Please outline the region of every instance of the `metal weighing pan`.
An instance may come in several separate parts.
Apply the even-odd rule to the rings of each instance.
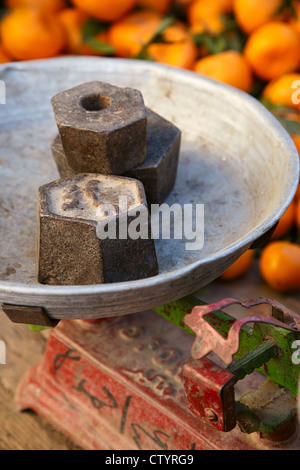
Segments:
[[[70,319],[99,318],[133,313],[165,304],[197,291],[215,279],[241,255],[276,224],[291,202],[297,187],[299,171],[299,158],[291,139],[270,113],[254,99],[244,93],[191,72],[149,62],[81,57],[61,57],[53,60],[6,64],[0,68],[0,79],[6,83],[6,105],[0,104],[0,304],[43,307],[52,319]],[[68,88],[94,79],[121,86],[135,87],[142,92],[147,106],[175,124],[182,130],[182,145],[176,185],[166,203],[205,204],[205,235],[203,249],[194,251],[186,251],[186,240],[155,240],[160,271],[156,277],[130,282],[86,286],[54,287],[40,285],[36,279],[35,243],[37,194],[39,186],[59,178],[50,150],[50,144],[57,131],[50,100],[53,95]]]

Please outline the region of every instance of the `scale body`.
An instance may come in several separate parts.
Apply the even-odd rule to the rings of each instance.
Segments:
[[[229,432],[223,432],[211,425],[210,416],[201,419],[192,412],[189,401],[195,399],[187,391],[191,385],[183,382],[183,371],[190,358],[190,353],[194,339],[192,335],[152,311],[146,311],[141,313],[96,321],[63,321],[50,333],[43,361],[27,372],[19,386],[15,400],[20,411],[31,409],[38,413],[82,448],[89,450],[151,450],[155,451],[230,450],[245,450],[300,449],[300,436],[294,413],[284,431],[267,437],[259,432],[244,433],[236,423]],[[207,392],[206,384],[213,387],[202,401],[204,409],[210,410],[215,407],[222,388],[222,376],[228,372],[214,367],[200,377],[205,386],[202,390],[203,394]],[[237,396],[257,387],[263,379],[259,373],[254,372],[241,382],[235,391]],[[207,365],[202,363],[203,371]],[[289,402],[282,405],[289,407]]]
[[[0,110],[0,157],[4,177],[0,180],[1,214],[0,264],[0,303],[4,311],[23,316],[21,322],[30,323],[33,317],[58,324],[50,333],[43,362],[29,370],[17,389],[16,402],[20,410],[33,409],[84,449],[151,450],[248,449],[299,448],[297,427],[283,438],[273,441],[261,437],[259,433],[246,434],[236,426],[228,432],[219,431],[214,424],[214,416],[209,413],[204,421],[190,411],[182,374],[184,366],[191,358],[192,336],[151,311],[158,306],[177,301],[212,282],[249,248],[254,248],[270,234],[293,199],[298,184],[299,158],[289,136],[265,108],[248,95],[190,72],[150,63],[113,59],[73,57],[5,65],[0,68],[0,77],[7,85],[7,107]],[[156,246],[160,271],[158,276],[138,281],[92,286],[40,286],[36,279],[35,239],[36,221],[36,197],[39,186],[59,178],[51,154],[50,145],[57,132],[50,104],[51,97],[61,91],[84,82],[100,79],[121,86],[132,86],[142,91],[147,106],[171,121],[184,131],[176,186],[166,202],[185,204],[200,202],[206,207],[205,245],[201,253],[185,251],[185,240],[158,240]],[[220,373],[215,393],[217,399],[222,377]]]

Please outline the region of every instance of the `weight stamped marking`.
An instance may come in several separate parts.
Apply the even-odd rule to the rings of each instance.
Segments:
[[[128,237],[128,232],[139,224],[139,213],[143,212],[148,223],[150,216],[143,187],[138,181],[128,178],[95,174],[81,174],[71,178],[54,181],[39,188],[37,236],[38,270],[38,279],[41,284],[59,286],[77,286],[124,282],[141,279],[157,275],[159,271],[154,241],[150,235],[150,228],[148,224],[146,237]]]
[[[98,220],[106,217],[106,213],[100,209],[108,204],[114,207],[117,216],[120,212],[123,208],[119,203],[119,196],[121,191],[124,198],[128,206],[132,209],[137,208],[140,204],[136,202],[138,198],[138,191],[134,184],[124,186],[124,180],[115,178],[113,188],[109,179],[105,180],[102,175],[101,181],[97,178],[91,179],[87,178],[80,184],[69,184],[63,189],[56,187],[53,188],[51,198],[51,208],[54,213],[67,217],[76,217],[93,220]]]
[[[151,389],[157,396],[166,397],[184,396],[181,386],[181,375],[182,367],[189,357],[181,357],[184,355],[177,349],[168,347],[164,347],[164,342],[161,338],[152,336],[142,338],[143,333],[140,327],[132,325],[130,327],[126,327],[119,330],[119,337],[123,340],[127,342],[131,341],[134,353],[144,354],[144,362],[155,367],[146,367],[134,369],[130,369],[123,367],[119,370],[137,384]]]

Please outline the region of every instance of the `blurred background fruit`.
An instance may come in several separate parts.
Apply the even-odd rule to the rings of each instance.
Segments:
[[[232,9],[232,2],[224,0],[217,0],[213,1],[209,0],[197,0],[190,3],[187,11],[188,19],[192,31],[196,33],[200,33],[207,32],[211,33],[215,35],[221,33],[224,29],[226,25],[224,20],[223,15],[230,12]]]
[[[300,290],[300,245],[286,241],[276,241],[268,244],[262,252],[260,259],[260,271],[263,278],[271,287],[283,293],[296,292]]]
[[[208,56],[198,60],[195,65],[194,69],[196,72],[238,88],[246,92],[250,92],[252,90],[253,82],[253,76],[252,71],[247,61],[243,55],[236,51],[226,51],[221,53]]]
[[[298,229],[300,229],[300,199],[299,197],[296,203],[296,221]]]
[[[279,12],[284,3],[283,0],[233,0],[233,10],[238,24],[243,31],[247,34],[249,34],[265,24],[276,18],[279,18],[280,13]]]
[[[179,23],[175,23],[166,28],[162,34],[162,42],[150,44],[147,50],[148,55],[151,60],[173,66],[189,69],[193,69],[197,56],[197,49],[190,34],[183,24]]]
[[[80,10],[72,8],[66,8],[57,13],[57,20],[61,25],[64,32],[65,39],[64,48],[64,52],[66,53],[78,55],[101,55],[99,46],[97,51],[96,44],[105,44],[107,40],[106,30],[95,33],[92,40],[93,48],[90,43],[91,39],[85,35],[85,26],[89,24],[89,16]]]
[[[119,19],[127,13],[137,4],[137,0],[77,0],[72,0],[72,4],[83,11],[92,17],[96,18],[102,21],[110,22],[115,21]]]
[[[0,27],[0,33],[3,46],[10,56],[15,59],[22,60],[29,60],[53,57],[61,52],[64,46],[65,39],[63,30],[60,24],[54,16],[45,14],[38,10],[27,8],[18,8],[9,13],[2,21]]]
[[[296,202],[294,199],[292,202],[285,213],[281,218],[278,225],[275,230],[272,236],[272,240],[277,240],[282,238],[289,234],[296,222]]]
[[[221,280],[226,281],[231,281],[239,278],[243,276],[249,271],[252,266],[254,262],[255,256],[255,250],[247,250],[244,254],[239,257],[237,261],[232,264],[220,277]]]
[[[55,13],[67,7],[67,2],[64,0],[7,0],[6,3],[8,9],[13,9],[21,7],[26,7],[35,8],[45,13]]]
[[[162,14],[163,14],[167,13],[173,1],[174,0],[138,0],[138,5],[146,9],[152,9]]]
[[[293,87],[294,82],[299,81],[299,88],[300,86],[300,73],[288,73],[284,74],[268,83],[266,87],[263,92],[263,97],[267,99],[270,103],[293,108],[298,109],[298,104],[293,102],[293,95],[295,91]]]
[[[115,48],[116,56],[123,58],[131,57],[132,58],[136,57],[140,52],[143,46],[149,43],[155,32],[159,27],[162,21],[162,17],[158,13],[148,10],[141,10],[143,11],[138,11],[126,16],[121,20],[112,24],[107,33],[107,37],[110,44]]]
[[[7,52],[1,44],[0,45],[0,64],[11,62],[12,58],[9,56]]]
[[[294,14],[290,15],[289,20],[288,20],[290,24],[295,30],[299,36],[300,38],[300,5],[299,1],[295,1],[293,4]]]
[[[294,29],[288,24],[283,22],[272,21],[255,30],[249,37],[245,49],[245,55],[255,74],[263,80],[268,81],[276,79],[285,73],[297,71],[300,63],[300,41],[298,36]]]
[[[292,139],[296,147],[299,154],[299,159],[300,157],[300,134],[291,134]]]

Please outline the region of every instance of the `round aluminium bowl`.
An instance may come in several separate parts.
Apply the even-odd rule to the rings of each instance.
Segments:
[[[149,62],[85,57],[64,57],[43,61],[12,63],[0,66],[0,79],[6,86],[6,105],[0,105],[0,166],[1,170],[0,191],[0,304],[43,307],[52,319],[77,319],[100,318],[134,313],[159,306],[193,293],[212,282],[255,242],[265,236],[277,223],[293,199],[299,179],[299,160],[297,152],[290,137],[277,121],[257,100],[242,92],[194,73]],[[155,239],[160,274],[154,277],[129,282],[84,286],[45,286],[37,283],[36,252],[36,212],[38,187],[59,178],[50,150],[50,145],[57,129],[50,101],[56,93],[94,79],[120,86],[128,86],[141,90],[146,106],[172,122],[182,130],[182,143],[176,184],[166,203],[204,207],[204,243],[198,243],[197,249],[187,249],[187,239]]]

